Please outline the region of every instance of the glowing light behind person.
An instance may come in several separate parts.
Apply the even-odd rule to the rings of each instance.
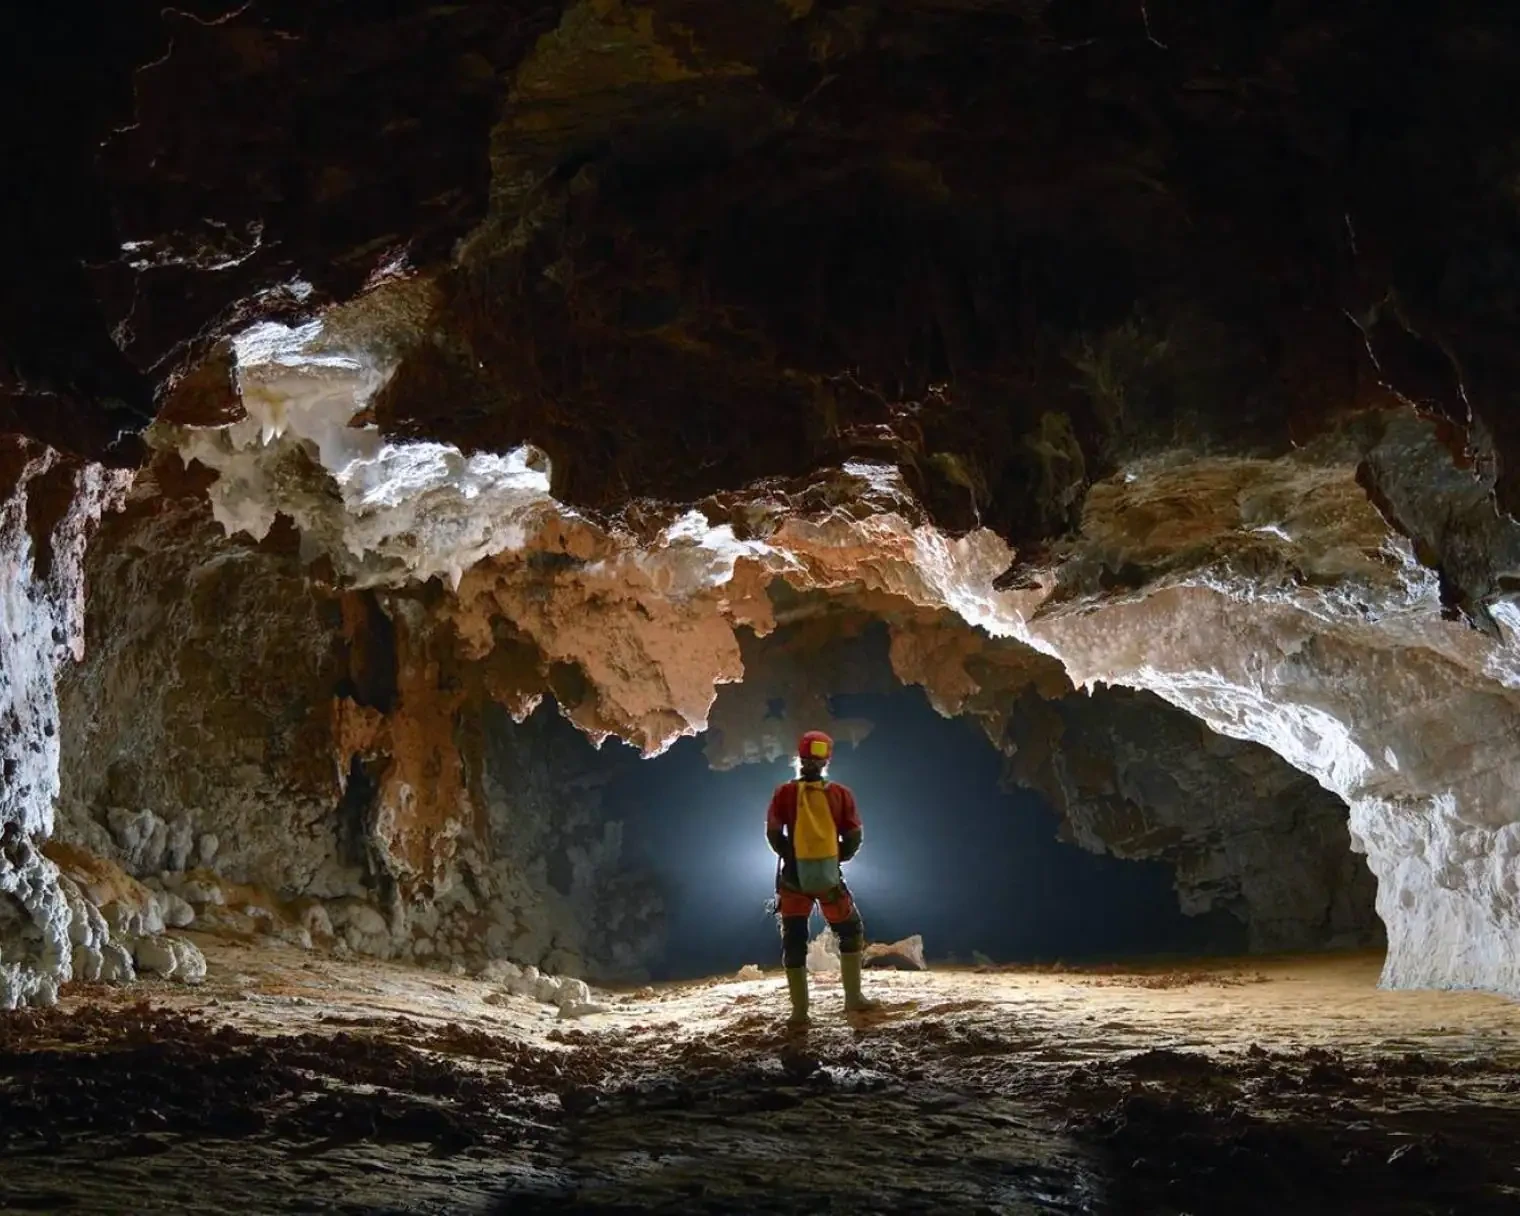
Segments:
[[[1225,948],[1240,944],[1217,940],[1219,923],[1185,917],[1178,908],[1169,868],[1090,854],[1056,839],[1058,821],[1036,794],[1000,788],[1001,760],[970,723],[939,718],[915,688],[886,697],[841,698],[836,712],[873,721],[877,726],[861,746],[838,745],[827,776],[853,788],[861,808],[866,844],[844,873],[865,910],[868,940],[882,941],[922,932],[931,958],[954,955],[966,962],[976,950],[1000,959],[1070,958]],[[796,775],[792,759],[716,772],[707,767],[700,739],[687,739],[656,760],[631,762],[608,790],[609,810],[626,821],[625,845],[630,861],[652,869],[664,888],[669,936],[662,978],[681,978],[728,972],[746,963],[779,964],[777,926],[763,908],[773,892],[775,860],[764,840],[764,813],[774,786]]]

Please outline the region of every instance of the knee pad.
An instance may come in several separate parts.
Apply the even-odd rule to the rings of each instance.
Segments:
[[[788,968],[803,967],[806,962],[808,946],[808,917],[781,917],[782,954],[784,966]]]
[[[857,909],[852,911],[846,919],[831,925],[838,939],[841,954],[859,953],[864,947],[864,930],[863,921]]]

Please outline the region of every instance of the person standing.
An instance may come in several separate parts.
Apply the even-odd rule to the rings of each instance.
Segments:
[[[846,1012],[867,1012],[878,1006],[861,994],[861,954],[865,940],[862,917],[844,879],[841,865],[857,855],[862,843],[862,825],[854,795],[848,787],[828,781],[825,775],[834,747],[829,735],[811,730],[800,737],[798,749],[799,776],[779,786],[772,795],[767,814],[766,839],[778,858],[776,889],[783,958],[792,1009],[789,1026],[809,1025],[809,997],[807,971],[808,925],[815,902],[838,939]]]

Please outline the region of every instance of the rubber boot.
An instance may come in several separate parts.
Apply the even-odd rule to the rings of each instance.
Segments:
[[[810,1024],[809,1009],[808,975],[805,967],[786,968],[786,976],[792,1011],[787,1024],[793,1027],[804,1027]]]
[[[845,997],[845,1008],[847,1012],[869,1012],[879,1008],[879,1004],[864,997],[861,990],[862,961],[860,953],[844,953],[840,955],[841,979]]]

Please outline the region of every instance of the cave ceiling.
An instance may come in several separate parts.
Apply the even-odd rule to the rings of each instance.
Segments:
[[[497,452],[531,440],[550,455],[561,501],[611,511],[640,498],[682,501],[867,455],[898,463],[935,520],[954,529],[980,522],[1034,552],[1074,529],[1086,489],[1135,457],[1176,445],[1274,458],[1358,413],[1409,403],[1436,422],[1443,443],[1512,508],[1519,423],[1508,405],[1516,230],[1513,79],[1520,43],[1491,5],[1435,5],[1388,23],[1377,5],[1019,3],[617,3],[309,6],[258,0],[245,5],[119,6],[96,27],[53,31],[54,51],[12,83],[35,117],[7,134],[47,168],[16,198],[4,316],[7,424],[92,456],[141,458],[130,438],[227,335],[259,319],[304,319],[392,274],[422,273],[435,283],[426,318],[371,407],[382,431]]]

